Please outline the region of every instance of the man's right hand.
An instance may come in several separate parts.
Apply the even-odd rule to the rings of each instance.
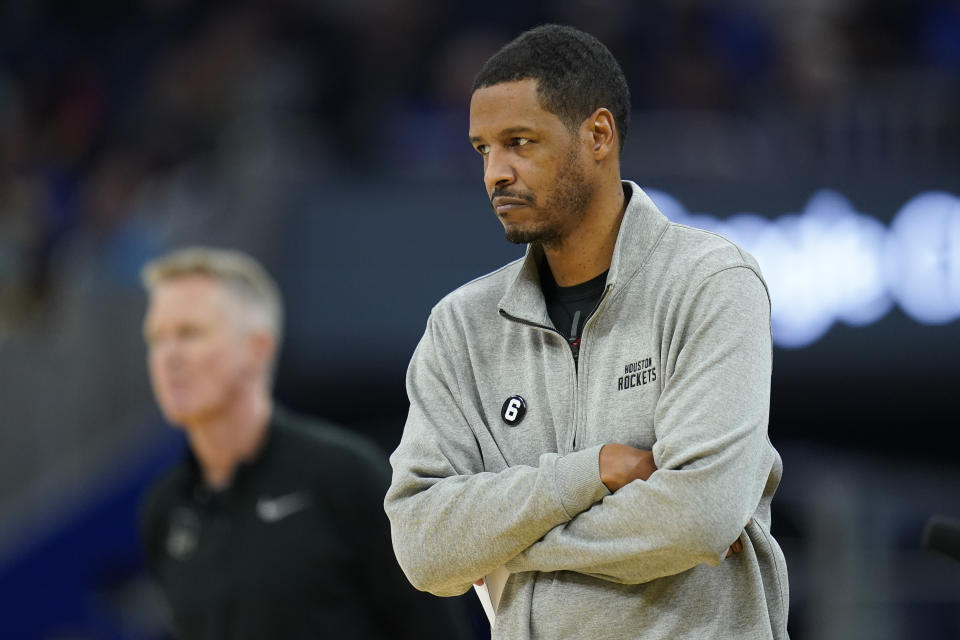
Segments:
[[[614,492],[633,481],[638,479],[646,481],[658,469],[653,459],[652,451],[638,449],[625,445],[613,443],[604,445],[601,449],[599,456],[599,463],[601,480],[610,491]],[[726,557],[740,553],[742,549],[742,543],[738,537],[726,552]]]
[[[730,547],[727,552],[725,557],[728,558],[732,555],[736,554],[741,552],[743,547],[741,540],[738,538]]]
[[[652,452],[648,450],[643,450],[621,444],[605,444],[600,450],[599,459],[599,465],[601,480],[610,491],[614,492],[633,481],[638,479],[646,481],[657,468],[654,462]]]

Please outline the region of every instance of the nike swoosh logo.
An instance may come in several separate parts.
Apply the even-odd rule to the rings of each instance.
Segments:
[[[305,509],[311,505],[311,496],[303,491],[297,491],[288,494],[271,498],[260,498],[256,504],[256,511],[261,520],[268,523],[276,522]]]

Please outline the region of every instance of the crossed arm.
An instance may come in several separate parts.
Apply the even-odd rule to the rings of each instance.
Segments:
[[[640,449],[617,443],[604,445],[600,450],[599,457],[599,465],[601,480],[610,492],[614,493],[630,483],[636,481],[647,481],[653,473],[657,470],[652,451]],[[742,551],[742,543],[739,537],[730,546],[726,553],[726,558]],[[474,581],[478,586],[484,584],[484,578]]]
[[[602,483],[613,493],[636,480],[647,481],[657,468],[654,459],[652,451],[638,449],[627,445],[613,443],[608,444],[601,448],[599,456],[599,465]],[[742,551],[742,543],[738,537],[731,545],[727,552],[726,557]]]
[[[640,583],[686,570],[705,561],[714,565],[739,548],[738,535],[753,510],[740,505],[756,505],[760,494],[745,486],[737,503],[711,511],[724,498],[702,488],[711,484],[715,473],[711,469],[656,470],[652,453],[613,443],[564,455],[543,453],[537,467],[513,466],[499,472],[457,472],[464,451],[454,441],[441,444],[445,456],[435,458],[419,446],[404,447],[418,457],[400,464],[395,458],[394,481],[384,503],[392,525],[394,547],[399,563],[414,586],[438,595],[460,595],[481,577],[504,565],[510,572],[570,570],[615,582]],[[598,458],[603,456],[603,473],[598,473]],[[730,459],[716,466],[731,467]],[[737,515],[718,521],[727,512]]]
[[[769,387],[769,316],[743,314],[740,298],[718,308],[692,308],[683,351],[678,357],[656,408],[657,441],[652,452],[612,443],[566,454],[544,453],[536,466],[511,466],[497,473],[478,471],[484,455],[500,450],[490,431],[465,426],[484,422],[481,415],[471,413],[473,389],[461,390],[453,356],[444,351],[452,336],[440,333],[432,318],[407,374],[410,411],[401,444],[392,457],[395,478],[385,500],[398,561],[415,587],[440,595],[460,595],[481,577],[504,565],[510,572],[570,570],[615,582],[640,583],[684,571],[701,563],[717,564],[738,547],[738,535],[758,504],[773,455],[765,435]],[[765,292],[756,277],[738,272],[717,285],[747,290],[752,306],[767,303]]]

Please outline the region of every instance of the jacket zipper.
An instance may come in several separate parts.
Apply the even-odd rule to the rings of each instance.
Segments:
[[[557,335],[563,342],[567,346],[566,350],[569,358],[568,362],[574,365],[574,372],[572,389],[573,405],[573,409],[572,416],[574,421],[572,426],[572,430],[575,435],[576,429],[577,413],[579,409],[578,394],[578,382],[577,365],[569,348],[569,344],[561,332],[555,328],[529,321],[513,316],[502,309],[499,309],[499,314],[503,317],[507,319],[529,327],[540,329]],[[557,451],[562,454],[569,453],[564,451]]]
[[[584,342],[588,328],[601,311],[603,305],[608,297],[608,293],[612,289],[612,285],[607,284],[594,310],[585,322],[580,333],[576,371],[576,388],[574,408],[575,412],[574,417],[574,421],[573,438],[571,444],[571,451],[575,451],[577,444],[577,436],[581,422],[580,412],[579,391],[579,359],[583,356]]]
[[[544,330],[558,335],[568,347],[570,359],[574,366],[573,391],[573,431],[570,451],[575,451],[580,421],[579,382],[579,358],[582,354],[583,342],[588,327],[600,311],[613,285],[607,285],[604,290],[593,312],[585,322],[580,333],[577,358],[575,359],[572,352],[569,348],[570,344],[560,331],[555,328],[526,320],[513,316],[502,309],[498,310],[501,316],[505,318],[523,325]]]

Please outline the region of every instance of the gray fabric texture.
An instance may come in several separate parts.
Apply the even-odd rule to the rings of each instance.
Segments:
[[[476,579],[503,565],[510,571],[493,630],[493,639],[787,639],[788,584],[784,556],[771,534],[771,501],[781,478],[782,462],[767,433],[772,352],[769,295],[754,258],[721,236],[669,222],[635,183],[624,182],[628,200],[602,299],[584,328],[577,372],[568,344],[551,326],[539,287],[537,250],[529,247],[525,257],[455,290],[435,306],[408,369],[409,414],[400,444],[391,457],[394,478],[385,499],[396,555],[409,580],[418,588],[444,597],[464,593]],[[599,450],[608,442],[652,450],[658,469],[647,481],[634,481],[611,495],[599,477]],[[528,410],[520,422],[511,426],[500,415],[506,398],[522,395]],[[724,554],[739,535],[744,551],[727,559]]]

